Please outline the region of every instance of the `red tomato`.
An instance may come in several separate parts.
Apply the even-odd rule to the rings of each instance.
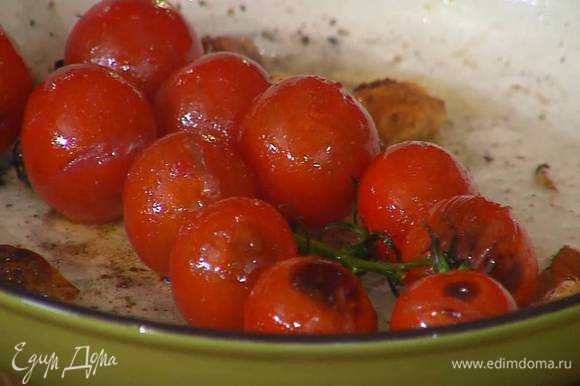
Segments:
[[[223,137],[233,142],[237,140],[240,122],[254,98],[265,91],[269,85],[268,74],[256,63],[240,55],[229,53],[218,53],[207,55],[180,70],[164,82],[158,93],[155,106],[161,132],[172,132],[180,130],[185,130]]]
[[[34,190],[54,209],[73,221],[95,223],[106,222],[120,217],[122,212],[122,189],[129,166],[137,154],[155,139],[156,129],[152,112],[145,98],[130,84],[112,71],[95,65],[74,65],[60,69],[51,75],[35,89],[28,102],[25,113],[21,140],[23,158],[27,173]]]
[[[203,51],[201,41],[179,13],[165,0],[103,0],[92,7],[80,18],[69,35],[65,50],[65,63],[91,63],[101,65],[117,71],[140,88],[151,98],[164,80],[174,71],[202,55]]]
[[[28,69],[19,54],[14,47],[2,27],[0,25],[0,153],[5,152],[16,139],[20,130],[23,110],[28,96],[32,89],[33,85]]]
[[[296,255],[297,249],[290,229],[284,218],[271,205],[256,199],[234,197],[219,201],[204,208],[193,214],[192,219],[179,233],[172,250],[170,266],[173,293],[177,306],[187,321],[193,326],[224,329],[241,329],[243,325],[243,305],[260,271],[277,261]]]
[[[477,190],[467,172],[454,156],[440,146],[425,142],[412,141],[398,144],[390,147],[373,161],[362,177],[358,191],[358,211],[363,221],[371,231],[387,231],[392,238],[396,246],[400,248],[404,241],[409,228],[416,222],[420,222],[424,212],[440,200],[463,194],[476,194]],[[392,260],[392,255],[386,255]]]
[[[241,157],[228,146],[191,133],[179,132],[163,137],[140,154],[131,167],[125,183],[124,196],[124,216],[127,235],[139,257],[150,267],[161,275],[169,275],[169,255],[180,226],[191,218],[191,214],[210,203],[231,196],[255,196],[255,190],[253,177]]]
[[[525,231],[513,217],[509,208],[505,207],[479,196],[460,196],[439,202],[430,211],[425,221],[440,240],[442,250],[449,251],[452,247],[453,238],[455,241],[454,251],[450,251],[458,261],[468,261],[473,269],[487,273],[502,284],[513,296],[519,306],[525,306],[531,302],[538,280],[538,268],[537,259],[532,245]],[[410,230],[402,249],[402,261],[408,261],[429,256],[432,241],[424,223],[416,223]],[[411,282],[431,271],[426,268],[417,268],[407,272],[407,281]]]
[[[306,256],[294,258],[276,263],[261,274],[253,288],[245,306],[244,317],[244,330],[249,331],[291,334],[331,334],[372,332],[377,330],[377,315],[359,279],[337,262],[324,260],[314,256]]]
[[[378,135],[373,122],[364,108],[336,83],[312,76],[300,76],[286,79],[272,86],[256,100],[242,123],[240,146],[243,155],[257,175],[262,192],[268,200],[276,205],[290,217],[311,225],[319,225],[343,218],[351,207],[354,196],[354,179],[359,177],[379,150]]]
[[[463,322],[505,313],[517,309],[514,299],[504,287],[492,278],[482,273],[475,271],[451,271],[425,277],[412,285],[397,298],[391,315],[390,326],[390,331],[418,328],[426,328]]]

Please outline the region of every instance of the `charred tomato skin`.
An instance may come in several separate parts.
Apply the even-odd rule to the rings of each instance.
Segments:
[[[300,221],[309,225],[320,225],[343,218],[350,211],[355,191],[354,180],[360,177],[367,166],[379,151],[378,135],[373,121],[361,105],[337,83],[313,76],[299,76],[286,79],[272,86],[256,99],[243,120],[240,131],[239,149],[249,165],[256,173],[260,189],[265,199],[277,206],[291,219]]]
[[[538,281],[538,267],[537,258],[532,244],[526,232],[512,214],[510,208],[500,205],[481,196],[458,196],[438,203],[430,210],[425,222],[440,240],[442,249],[447,251],[454,249],[452,253],[459,262],[468,261],[471,268],[488,274],[503,285],[512,295],[520,307],[529,305],[533,298]],[[424,224],[417,223],[410,230],[402,250],[402,261],[409,261],[430,256],[431,238]],[[430,274],[430,268],[416,268],[407,272],[407,283],[412,282],[418,278]],[[455,238],[455,247],[451,248]]]
[[[289,334],[331,334],[372,332],[377,330],[377,315],[359,279],[337,262],[321,259],[315,256],[304,256],[281,261],[264,271],[257,280],[245,305],[244,316],[244,330],[254,332]]]
[[[361,178],[358,188],[358,212],[366,226],[372,231],[386,231],[391,237],[396,246],[400,248],[404,242],[408,230],[416,223],[421,223],[424,215],[437,201],[459,195],[476,194],[477,190],[468,172],[453,155],[443,148],[432,143],[417,141],[408,141],[389,147],[373,161]],[[395,258],[392,254],[386,254],[391,261]],[[379,245],[380,252],[384,252],[384,247]]]
[[[24,115],[21,142],[24,165],[33,188],[42,199],[58,212],[73,221],[89,223],[103,223],[122,217],[122,191],[127,172],[134,158],[156,138],[156,129],[153,114],[144,96],[132,85],[115,73],[103,67],[89,64],[65,66],[47,77],[33,92],[28,101]]]
[[[32,90],[33,86],[32,80],[28,69],[19,53],[2,27],[0,25],[0,154],[8,150],[17,138],[20,131],[22,117],[27,98]]]
[[[192,213],[209,204],[224,198],[235,196],[255,197],[256,191],[254,177],[238,153],[226,144],[203,136],[185,132],[177,132],[166,136],[158,140],[142,152],[133,163],[129,171],[124,187],[124,221],[127,234],[130,241],[141,260],[158,273],[165,276],[169,274],[169,255],[179,228],[191,218]]]
[[[68,36],[65,49],[65,64],[90,63],[104,66],[120,73],[144,92],[149,98],[153,97],[160,84],[172,73],[181,67],[201,56],[203,52],[202,44],[196,33],[187,23],[175,8],[165,1],[147,0],[105,0],[97,3],[80,18]]]
[[[170,262],[170,273],[173,295],[179,309],[188,323],[198,327],[232,330],[241,330],[243,326],[243,306],[257,277],[262,270],[276,262],[296,255],[297,249],[291,230],[282,215],[272,205],[257,199],[233,197],[211,204],[193,214],[191,220],[180,230],[171,253]]]
[[[261,66],[249,59],[237,54],[224,52],[206,55],[176,72],[162,84],[155,100],[155,109],[161,132],[166,133],[182,130],[191,131],[223,138],[234,145],[237,141],[240,122],[254,99],[269,87],[268,75]]]
[[[395,303],[390,321],[390,331],[409,329],[426,328],[459,323],[505,313],[517,309],[516,303],[508,291],[497,281],[485,274],[477,271],[451,271],[427,276],[417,281],[400,294]]]

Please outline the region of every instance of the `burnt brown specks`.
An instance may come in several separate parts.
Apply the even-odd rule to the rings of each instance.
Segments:
[[[344,274],[333,265],[327,262],[320,261],[316,262],[309,262],[302,265],[295,270],[291,275],[290,280],[293,287],[312,298],[332,308],[336,308],[340,300],[345,299],[355,299],[358,295],[357,289]]]
[[[458,281],[450,283],[444,287],[444,294],[447,296],[459,299],[465,301],[477,297],[479,290],[478,286],[476,284],[464,281]]]

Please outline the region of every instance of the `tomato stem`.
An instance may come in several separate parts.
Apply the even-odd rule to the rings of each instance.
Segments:
[[[322,257],[340,262],[344,266],[349,269],[355,274],[363,272],[374,272],[383,275],[396,282],[400,282],[402,279],[406,270],[420,266],[429,265],[432,263],[430,259],[424,259],[403,263],[391,263],[367,260],[355,257],[335,249],[320,241],[310,239],[302,234],[294,233],[294,238],[300,250],[318,255]]]
[[[326,225],[322,228],[322,232],[324,233],[334,229],[346,229],[351,231],[359,235],[362,240],[366,239],[369,235],[368,230],[364,227],[357,224],[344,221],[336,221],[338,222],[333,222]]]
[[[437,273],[442,273],[450,271],[450,265],[444,251],[442,250],[441,243],[439,238],[432,229],[426,222],[424,225],[429,235],[431,242],[431,253],[433,270]]]
[[[453,233],[449,244],[449,248],[445,251],[442,247],[440,238],[427,223],[423,224],[428,233],[431,241],[430,249],[433,271],[439,273],[447,272],[453,269],[462,270],[471,270],[471,265],[469,261],[459,259],[456,255],[456,251],[458,238],[456,233]]]

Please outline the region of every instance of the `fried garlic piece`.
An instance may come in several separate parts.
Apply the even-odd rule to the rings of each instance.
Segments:
[[[555,301],[575,294],[580,293],[580,281],[575,279],[569,279],[561,282],[554,288],[545,294],[540,301],[540,303],[545,303]]]
[[[544,303],[560,299],[580,292],[580,251],[568,246],[563,246],[553,258],[549,267],[540,274],[536,294],[537,303]]]
[[[355,88],[353,94],[366,108],[374,120],[381,139],[385,146],[408,140],[430,140],[437,134],[441,126],[447,117],[445,105],[443,101],[431,96],[420,86],[409,82],[400,82],[386,78],[374,82],[362,84]]]
[[[21,288],[33,293],[46,297],[58,300],[71,302],[79,295],[79,290],[67,280],[40,255],[32,251],[7,245],[0,245],[0,283],[10,287]]]
[[[270,78],[271,82],[276,83],[284,80],[293,76],[295,76],[291,74],[282,72],[273,72],[272,74],[271,72]]]

